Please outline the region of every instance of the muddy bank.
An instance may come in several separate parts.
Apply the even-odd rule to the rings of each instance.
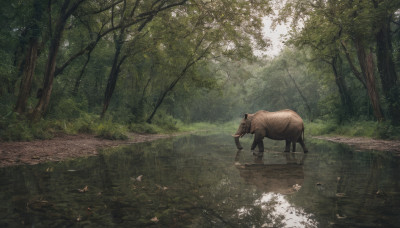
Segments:
[[[394,152],[398,155],[400,155],[400,141],[396,140],[380,140],[368,138],[360,137],[354,137],[330,136],[316,136],[312,138],[327,140],[328,141],[347,144],[356,148],[361,149],[375,150],[384,151],[389,151]]]
[[[84,134],[72,135],[61,135],[49,140],[38,140],[27,142],[0,142],[0,167],[28,164],[32,165],[45,162],[54,161],[59,161],[77,157],[94,156],[98,154],[98,150],[102,148],[149,141],[176,136],[180,134],[139,134],[131,133],[128,140],[110,140],[98,138],[93,135]]]
[[[109,140],[98,138],[93,135],[84,134],[74,135],[61,135],[49,140],[37,140],[29,142],[0,142],[0,167],[28,164],[32,165],[45,162],[56,161],[60,161],[77,157],[94,156],[98,154],[98,150],[102,148],[117,146],[128,144],[145,142],[166,138],[188,133],[164,134],[139,134],[131,133],[128,140]],[[356,147],[354,148],[394,152],[400,156],[400,141],[379,140],[359,137],[352,138],[337,136],[316,136],[312,138],[327,140],[338,143],[343,143]]]

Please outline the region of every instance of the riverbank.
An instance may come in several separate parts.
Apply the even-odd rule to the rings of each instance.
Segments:
[[[382,151],[389,151],[394,152],[398,155],[400,155],[400,140],[385,140],[375,139],[363,137],[354,137],[334,136],[313,136],[312,138],[320,139],[329,141],[337,143],[342,143],[347,144],[356,148],[359,149],[375,150]]]
[[[94,156],[98,155],[98,151],[103,148],[152,141],[159,139],[173,137],[191,132],[179,132],[181,133],[163,134],[147,134],[129,133],[127,140],[110,140],[97,137],[92,134],[78,134],[74,135],[60,134],[51,139],[30,141],[26,142],[0,142],[0,167],[20,165],[33,165],[46,162],[60,161],[80,157]],[[326,136],[314,136],[313,138],[325,140],[338,143],[344,143],[359,149],[363,149],[383,151],[391,151],[400,156],[400,140],[379,140],[370,138],[358,137]]]
[[[146,142],[164,138],[173,137],[184,133],[162,134],[145,134],[129,133],[127,140],[110,140],[97,137],[92,134],[78,134],[74,135],[60,134],[51,139],[22,142],[0,142],[0,167],[19,165],[32,165],[46,162],[59,161],[80,157],[93,156],[99,155],[98,154],[99,149],[129,144]]]

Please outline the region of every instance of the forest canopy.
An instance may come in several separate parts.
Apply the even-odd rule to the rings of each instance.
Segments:
[[[0,127],[3,131],[2,137],[12,129],[24,129],[26,123],[32,126],[44,120],[59,120],[76,123],[79,118],[85,122],[101,119],[134,127],[139,123],[152,123],[174,125],[178,120],[186,123],[201,122],[221,123],[239,118],[245,113],[251,113],[261,109],[272,111],[288,108],[296,111],[308,121],[329,120],[338,124],[352,120],[360,120],[384,122],[391,128],[400,124],[400,89],[398,79],[400,64],[400,2],[396,0],[336,1],[309,0],[265,1],[217,0],[63,0],[49,1],[31,0],[27,1],[3,1],[0,5],[0,54],[3,60],[0,66]],[[275,22],[291,24],[283,50],[276,56],[263,56],[254,53],[268,50],[270,44],[268,34],[264,34],[262,20],[266,17]]]

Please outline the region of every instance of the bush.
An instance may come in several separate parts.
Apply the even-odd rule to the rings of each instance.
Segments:
[[[106,139],[116,140],[120,139],[123,140],[128,139],[128,135],[127,137],[126,132],[127,130],[122,125],[116,124],[115,124],[111,121],[103,121],[98,124],[95,131],[97,136]]]
[[[71,120],[79,118],[83,115],[85,114],[85,107],[87,107],[87,101],[82,101],[78,102],[71,98],[68,98],[64,99],[60,99],[54,107],[52,107],[49,111],[49,116],[54,119],[63,120]]]
[[[49,124],[45,121],[42,120],[36,123],[32,123],[24,117],[17,114],[13,112],[8,115],[1,118],[0,123],[0,129],[2,129],[0,132],[0,139],[7,141],[30,141],[34,139],[45,139],[52,138],[54,131],[49,130]]]
[[[178,121],[171,116],[161,112],[160,114],[156,115],[153,121],[153,123],[163,130],[165,132],[173,132],[178,131],[178,126],[177,128]]]
[[[336,125],[333,121],[328,121],[316,120],[313,122],[305,122],[305,134],[316,135],[322,135],[329,134],[333,132],[334,132],[337,127],[337,123]]]
[[[162,129],[154,125],[143,122],[145,123],[133,123],[129,125],[129,130],[132,132],[140,133],[145,134],[156,134],[162,132]]]
[[[390,122],[363,121],[353,121],[340,124],[336,124],[332,121],[325,121],[317,120],[313,122],[305,122],[305,133],[312,135],[339,135],[353,137],[371,137],[381,139],[400,139],[400,127],[390,124]]]
[[[400,126],[394,126],[387,122],[381,122],[383,123],[379,123],[376,128],[376,131],[374,131],[374,137],[384,139],[393,139],[400,140]]]
[[[24,117],[12,112],[11,114],[6,117],[0,117],[0,139],[6,141],[30,141],[36,139],[48,139],[54,137],[54,133],[63,133],[70,134],[85,133],[94,134],[102,138],[114,140],[121,139],[127,139],[127,129],[123,125],[115,123],[110,119],[101,121],[98,116],[81,113],[81,117],[72,120],[54,119],[48,119],[33,123]]]

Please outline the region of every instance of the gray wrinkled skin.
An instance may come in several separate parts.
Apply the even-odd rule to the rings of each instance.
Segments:
[[[240,145],[239,138],[248,133],[254,134],[254,141],[250,150],[254,150],[257,145],[260,153],[264,151],[263,138],[265,137],[276,140],[285,140],[286,142],[285,152],[290,152],[290,144],[294,145],[292,151],[295,152],[297,141],[302,147],[304,152],[308,152],[308,151],[304,143],[304,126],[302,118],[294,111],[288,109],[275,112],[270,112],[262,110],[252,114],[246,114],[244,118],[241,121],[238,130],[233,136],[234,137],[236,146],[239,150],[244,148]]]

